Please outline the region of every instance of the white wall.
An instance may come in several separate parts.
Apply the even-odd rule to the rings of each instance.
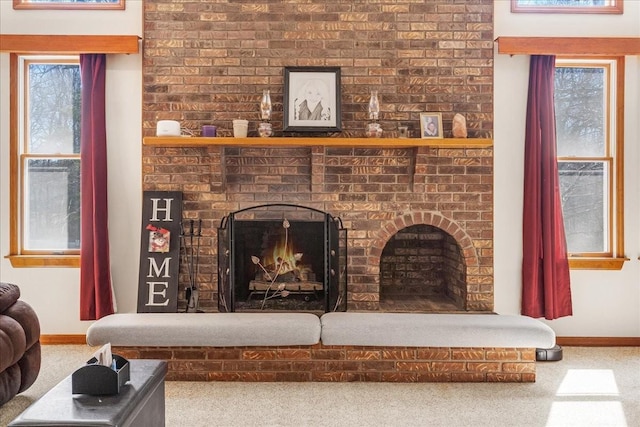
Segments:
[[[115,55],[108,58],[107,85],[107,109],[109,156],[109,208],[112,273],[119,312],[136,311],[141,203],[141,55]],[[640,208],[640,156],[638,147],[639,133],[640,65],[636,57],[627,58],[626,135],[625,159],[626,213],[625,234],[626,254],[630,259],[621,271],[572,271],[574,316],[549,322],[560,336],[640,336],[640,229],[638,225]],[[519,313],[520,301],[521,233],[524,123],[528,75],[528,57],[501,55],[495,55],[495,234],[495,308],[500,313]],[[6,259],[0,257],[0,280],[19,284],[24,300],[33,306],[40,318],[43,334],[84,334],[90,322],[79,322],[79,269],[13,269]],[[13,11],[10,1],[0,1],[0,31],[7,34],[119,34],[142,35],[142,0],[126,0],[126,11]],[[588,36],[591,29],[597,29],[597,36],[640,36],[640,1],[625,1],[624,16],[510,14],[508,0],[496,0],[495,5],[495,36]],[[0,256],[8,254],[8,54],[0,55]]]
[[[141,210],[141,95],[142,91],[141,54],[133,55],[110,55],[107,60],[107,116],[109,215],[112,273],[118,308],[122,311],[136,311],[139,241]],[[20,286],[22,298],[33,307],[39,317],[43,334],[84,334],[90,322],[79,322],[79,268],[26,268],[14,269],[4,256],[9,253],[9,206],[9,164],[8,160],[9,118],[9,55],[3,52],[0,56],[0,272],[0,281],[15,283]],[[2,34],[107,34],[142,35],[142,0],[126,0],[126,11],[14,11],[11,1],[0,1],[0,30]]]
[[[627,57],[626,64],[625,129],[625,249],[628,260],[621,271],[602,271],[572,270],[571,275],[574,316],[547,322],[559,336],[640,336],[640,227],[640,189],[640,154],[638,150],[640,113],[640,65],[637,57]],[[524,139],[529,60],[528,56],[498,55],[496,45],[495,62],[495,210],[495,306],[498,313],[517,314],[520,308],[523,178]],[[495,36],[601,36],[640,37],[640,1],[624,1],[624,15],[583,15],[510,13],[509,0],[496,0],[495,5]]]

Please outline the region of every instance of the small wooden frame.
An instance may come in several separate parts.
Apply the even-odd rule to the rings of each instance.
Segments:
[[[437,112],[426,112],[420,114],[420,121],[421,137],[428,139],[434,139],[443,138],[442,119],[441,113]]]

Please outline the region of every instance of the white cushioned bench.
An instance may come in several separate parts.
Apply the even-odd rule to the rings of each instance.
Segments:
[[[324,314],[321,318],[321,342],[326,345],[437,347],[505,347],[550,348],[555,345],[555,332],[547,325],[531,317],[511,315],[390,313],[334,312]]]
[[[448,347],[511,347],[550,348],[555,345],[555,332],[547,325],[531,317],[512,315],[469,314],[380,313],[375,312],[335,312],[323,314],[320,318],[312,313],[126,313],[107,316],[93,323],[87,330],[87,344],[97,346],[110,342],[114,346],[162,346],[166,347],[195,346],[227,347],[236,346],[267,346],[312,345],[321,341],[327,345],[379,346]]]
[[[87,343],[91,346],[99,346],[110,342],[112,346],[158,346],[171,347],[194,346],[216,347],[313,345],[318,343],[320,338],[320,319],[316,315],[309,313],[123,313],[106,316],[93,323],[87,330]]]
[[[555,335],[552,329],[540,321],[522,316],[483,314],[439,314],[360,312],[328,313],[321,316],[309,313],[270,313],[129,313],[106,316],[92,324],[87,331],[87,343],[93,347],[111,343],[114,352],[128,359],[163,359],[168,361],[168,380],[197,381],[305,381],[460,382],[535,382],[536,348],[552,348],[555,344]]]

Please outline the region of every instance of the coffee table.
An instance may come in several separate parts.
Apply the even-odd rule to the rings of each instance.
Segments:
[[[126,383],[117,395],[94,396],[82,394],[72,394],[72,383],[71,376],[67,377],[28,408],[8,425],[11,426],[122,426],[161,427],[165,425],[165,404],[164,381],[167,371],[166,361],[150,360],[130,360],[130,381]]]

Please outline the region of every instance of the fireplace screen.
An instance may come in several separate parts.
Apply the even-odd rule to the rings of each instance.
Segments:
[[[346,232],[340,219],[318,210],[294,205],[274,204],[249,208],[234,212],[224,217],[218,230],[218,307],[220,312],[263,311],[302,311],[325,312],[346,310]]]

